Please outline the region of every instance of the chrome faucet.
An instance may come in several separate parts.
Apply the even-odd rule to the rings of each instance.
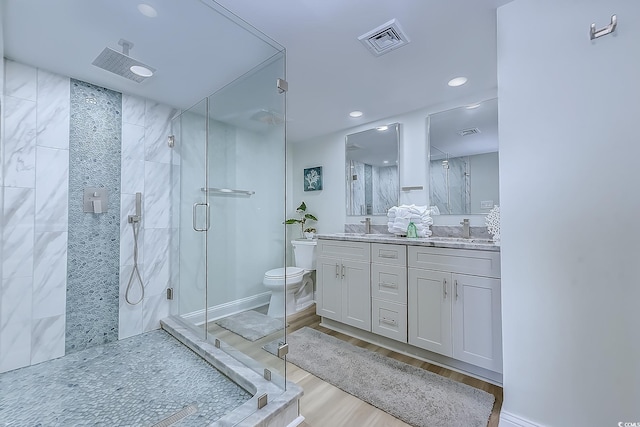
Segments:
[[[365,220],[359,222],[366,224],[365,225],[365,234],[370,234],[371,232],[371,218],[367,217],[366,216]]]
[[[466,219],[459,223],[463,226],[462,235],[463,238],[470,238],[470,226],[469,219],[464,218]]]

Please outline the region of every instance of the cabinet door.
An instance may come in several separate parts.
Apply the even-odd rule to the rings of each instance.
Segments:
[[[323,257],[318,257],[316,264],[317,295],[316,310],[318,315],[338,321],[342,321],[342,293],[341,262],[339,259]]]
[[[343,283],[342,322],[371,332],[371,298],[370,275],[370,264],[366,262],[342,260],[342,269],[341,273]]]
[[[435,271],[412,268],[408,269],[408,339],[409,343],[421,348],[448,356],[452,356],[451,315],[452,306],[451,301],[451,274]]]
[[[500,280],[491,278],[453,274],[453,357],[460,360],[498,372],[502,372],[501,327],[501,309]]]

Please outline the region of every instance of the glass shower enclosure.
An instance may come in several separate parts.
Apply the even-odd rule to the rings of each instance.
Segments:
[[[204,339],[224,342],[222,349],[231,348],[228,352],[262,375],[265,367],[275,374],[272,380],[284,389],[286,381],[285,362],[262,349],[263,345],[273,341],[285,342],[285,319],[266,316],[271,293],[263,286],[264,273],[268,270],[285,266],[286,230],[283,223],[285,216],[285,124],[286,92],[280,88],[285,78],[285,50],[245,24],[234,22],[238,25],[225,31],[237,31],[233,38],[244,45],[236,48],[247,68],[225,86],[173,119],[172,128],[174,149],[180,159],[173,164],[172,218],[173,222],[174,297],[177,301],[177,315]]]

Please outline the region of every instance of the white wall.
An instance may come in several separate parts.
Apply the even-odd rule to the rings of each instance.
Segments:
[[[428,166],[426,117],[430,114],[496,97],[496,92],[489,92],[472,98],[461,98],[450,103],[426,108],[377,121],[359,125],[349,129],[290,145],[291,161],[287,164],[290,183],[288,191],[288,208],[291,216],[301,201],[306,201],[309,212],[317,215],[319,221],[316,227],[319,233],[344,232],[344,223],[357,223],[366,216],[346,216],[345,151],[345,137],[349,134],[363,131],[381,125],[397,122],[401,123],[400,136],[400,186],[422,186],[423,190],[400,193],[400,203],[424,205],[428,203]],[[304,192],[302,178],[304,168],[323,166],[323,190]],[[443,216],[434,219],[434,224],[458,224],[463,216]],[[484,215],[464,215],[471,218],[472,225],[484,225]],[[386,216],[372,216],[372,224],[386,224]]]
[[[637,225],[640,202],[637,173],[640,150],[637,128],[640,94],[640,58],[637,44],[640,39],[640,2],[627,0],[515,0],[498,10],[498,50],[501,213],[502,249],[502,285],[504,380],[503,424],[524,425],[523,420],[547,426],[614,426],[621,422],[640,421],[640,352],[638,303],[640,299],[640,230]],[[591,42],[588,35],[591,22],[602,28],[616,12],[620,21],[616,34]]]

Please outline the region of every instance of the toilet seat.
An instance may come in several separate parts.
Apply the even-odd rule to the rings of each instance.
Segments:
[[[264,284],[268,286],[280,285],[284,285],[285,279],[287,284],[290,285],[295,284],[301,282],[305,273],[304,269],[297,267],[287,267],[285,268],[278,268],[267,271],[264,275]]]

